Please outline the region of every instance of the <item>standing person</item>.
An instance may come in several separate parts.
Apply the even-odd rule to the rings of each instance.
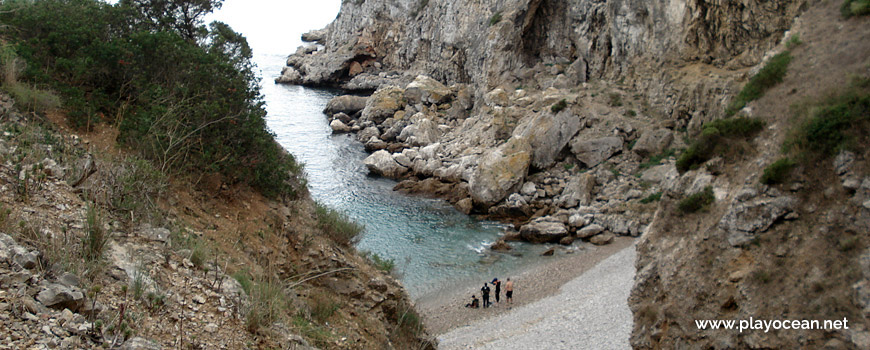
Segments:
[[[506,301],[511,304],[512,304],[513,286],[513,280],[512,282],[510,278],[507,278],[506,285],[505,284],[506,296]]]
[[[494,293],[496,303],[500,302],[501,282],[498,278],[494,278],[492,282],[492,283],[495,287],[495,295]]]
[[[486,308],[489,306],[489,294],[491,289],[490,288],[487,284],[488,283],[484,283],[483,287],[481,289],[482,295],[483,307]]]

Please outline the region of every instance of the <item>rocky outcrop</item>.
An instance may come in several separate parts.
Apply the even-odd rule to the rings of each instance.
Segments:
[[[531,162],[531,147],[526,139],[522,137],[512,137],[508,142],[482,155],[477,168],[470,184],[472,198],[475,203],[485,206],[490,206],[502,200],[517,186],[523,182]]]
[[[564,224],[558,221],[549,219],[540,219],[524,225],[520,228],[520,235],[524,240],[535,243],[553,243],[558,242],[564,237],[568,236],[568,231]]]
[[[603,137],[589,140],[585,140],[580,138],[575,138],[571,145],[571,149],[579,161],[591,168],[610,158],[613,155],[622,150],[623,140],[618,137]]]
[[[568,110],[564,110],[554,115],[548,111],[540,113],[532,117],[524,119],[514,130],[513,135],[518,136],[525,137],[528,141],[533,150],[532,157],[532,166],[541,169],[545,169],[553,165],[557,157],[566,146],[569,140],[579,131],[581,124],[580,118],[572,113]]]
[[[641,156],[645,157],[659,154],[668,148],[673,140],[673,132],[670,130],[662,128],[662,129],[651,130],[643,133],[631,150]]]
[[[338,113],[346,113],[344,114],[352,115],[364,109],[368,99],[367,97],[350,95],[342,95],[332,98],[327,104],[324,110],[324,113],[331,116]]]
[[[366,158],[363,162],[371,172],[389,178],[398,178],[407,172],[407,168],[399,164],[389,152],[385,150],[379,150]]]
[[[370,121],[378,124],[382,123],[388,118],[393,117],[393,114],[405,105],[404,92],[401,88],[394,86],[389,86],[378,90],[368,99],[362,112],[361,120]]]

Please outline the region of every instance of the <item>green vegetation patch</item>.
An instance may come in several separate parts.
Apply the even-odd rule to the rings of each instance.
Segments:
[[[567,107],[567,103],[565,99],[563,99],[558,102],[554,104],[551,106],[551,110],[554,114],[559,112],[563,110]]]
[[[643,170],[655,166],[660,165],[662,161],[670,157],[675,155],[675,149],[667,149],[661,153],[650,157],[647,161],[640,164],[638,169]]]
[[[765,168],[763,174],[760,179],[761,183],[769,185],[777,184],[785,182],[796,163],[788,158],[781,158]]]
[[[395,263],[394,259],[386,258],[382,257],[376,253],[368,252],[362,252],[361,255],[367,258],[372,264],[377,269],[388,273],[392,271],[395,267]]]
[[[841,6],[841,13],[844,18],[849,18],[853,16],[862,16],[870,14],[870,0],[845,0]]]
[[[502,21],[502,15],[501,11],[497,11],[490,17],[489,21],[489,25],[492,26]]]
[[[784,144],[784,151],[797,151],[799,159],[808,160],[831,156],[845,149],[857,150],[867,144],[870,131],[870,79],[856,79],[847,90],[841,93],[832,95],[804,110],[809,110],[809,116],[789,135]]]
[[[792,59],[790,52],[786,51],[772,57],[764,67],[754,76],[750,80],[726,109],[726,114],[732,116],[742,109],[746,104],[763,96],[766,91],[782,81],[787,71],[788,66]]]
[[[689,147],[680,155],[676,162],[677,171],[683,172],[693,169],[715,156],[724,153],[730,140],[745,139],[753,136],[764,128],[765,123],[761,120],[757,118],[735,117],[712,121],[705,124],[699,137],[691,143]]]
[[[360,233],[364,230],[364,226],[352,220],[345,214],[336,210],[319,203],[315,203],[315,213],[319,227],[327,236],[337,243],[348,246],[356,242]]]
[[[265,111],[250,47],[243,36],[219,21],[204,26],[204,15],[221,6],[221,1],[171,2],[152,0],[122,1],[114,5],[98,0],[43,0],[39,1],[7,1],[0,4],[0,20],[8,30],[4,32],[14,55],[3,49],[7,58],[17,56],[24,64],[13,64],[10,58],[3,62],[20,76],[23,85],[9,85],[9,74],[5,74],[5,89],[35,110],[55,106],[55,101],[47,91],[56,91],[61,95],[69,124],[80,129],[88,129],[99,123],[114,124],[120,131],[118,141],[154,163],[156,168],[172,174],[220,173],[231,183],[247,183],[269,197],[295,197],[304,187],[300,165],[276,143],[265,122]]]
[[[711,186],[707,186],[705,189],[682,200],[678,204],[678,209],[684,213],[693,213],[705,209],[716,200]]]
[[[640,203],[645,204],[660,201],[662,196],[663,192],[659,191],[644,198],[640,200]]]

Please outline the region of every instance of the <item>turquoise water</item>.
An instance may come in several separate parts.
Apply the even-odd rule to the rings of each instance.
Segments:
[[[547,246],[519,244],[512,254],[494,253],[486,247],[497,239],[504,226],[500,223],[480,221],[459,212],[442,200],[403,195],[392,190],[395,181],[368,176],[362,161],[367,155],[362,145],[350,135],[332,135],[325,116],[322,111],[328,101],[339,92],[273,84],[272,79],[280,73],[285,57],[281,55],[258,55],[254,58],[264,75],[263,91],[267,105],[269,127],[275,132],[278,142],[304,163],[311,194],[317,200],[342,211],[367,227],[357,247],[395,261],[397,275],[412,296],[417,298],[460,283],[477,283],[505,276],[520,267],[537,262]]]

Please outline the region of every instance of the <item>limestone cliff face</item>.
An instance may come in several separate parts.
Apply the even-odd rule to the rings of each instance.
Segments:
[[[573,79],[582,81],[605,77],[614,78],[643,66],[680,61],[701,61],[728,68],[752,66],[777,42],[805,1],[793,0],[725,2],[692,0],[624,1],[491,0],[473,1],[420,0],[394,0],[390,1],[345,1],[336,20],[328,26],[324,40],[325,49],[315,54],[321,67],[307,67],[295,60],[290,63],[303,70],[303,81],[312,84],[338,83],[346,81],[351,64],[357,61],[366,73],[377,73],[378,69],[368,65],[378,62],[382,64],[382,71],[397,70],[426,74],[446,83],[464,82],[487,87],[524,80],[523,72],[539,63],[574,63]]]

